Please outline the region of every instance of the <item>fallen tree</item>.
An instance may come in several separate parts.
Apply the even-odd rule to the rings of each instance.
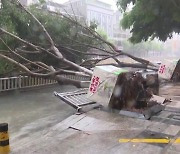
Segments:
[[[8,28],[0,27],[0,38],[1,46],[8,52],[0,52],[0,58],[5,60],[20,68],[21,72],[25,72],[32,76],[37,76],[47,78],[52,78],[58,81],[59,83],[72,84],[80,88],[86,82],[82,81],[78,81],[70,79],[65,78],[60,75],[65,74],[88,76],[92,76],[92,71],[83,66],[83,63],[79,64],[68,59],[63,55],[62,51],[66,53],[78,56],[79,54],[83,55],[83,58],[87,56],[84,55],[99,55],[103,57],[96,61],[92,66],[93,67],[100,61],[105,59],[112,58],[117,62],[117,67],[125,67],[148,68],[153,70],[157,70],[157,66],[149,61],[144,59],[133,56],[122,51],[117,49],[115,45],[106,40],[99,35],[96,30],[89,26],[85,24],[80,23],[76,18],[71,16],[67,14],[65,15],[61,13],[56,13],[54,14],[71,24],[75,32],[73,40],[67,36],[65,38],[69,40],[69,44],[65,44],[60,41],[56,43],[46,28],[34,14],[30,12],[28,8],[26,8],[17,0],[2,0],[2,10],[6,7],[13,6],[19,11],[24,13],[28,16],[28,20],[32,20],[33,24],[37,25],[40,33],[41,32],[45,40],[45,44],[41,44],[37,42],[33,42],[32,40],[28,40],[28,38],[23,38],[19,36],[14,31],[8,31]],[[37,61],[32,58],[32,54],[36,58],[38,53],[38,57],[39,56],[47,55],[47,59],[50,58],[54,61],[56,61],[61,65],[52,64],[52,65],[45,61]],[[87,53],[87,51],[74,49],[74,46],[85,47],[86,50],[93,48],[98,50],[104,53],[104,54]],[[123,63],[117,58],[119,56],[126,56],[136,61],[138,64],[133,64]],[[7,37],[17,42],[15,46],[11,47],[7,42]],[[81,42],[75,38],[89,39],[92,40],[88,43]],[[86,58],[85,61],[89,61]],[[60,33],[56,35],[61,35]],[[28,26],[25,28],[29,28]]]

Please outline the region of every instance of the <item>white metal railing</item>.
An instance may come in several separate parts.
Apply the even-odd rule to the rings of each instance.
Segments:
[[[76,80],[86,81],[90,81],[91,79],[91,77],[87,76],[73,75],[60,75],[62,76],[69,79]]]
[[[38,77],[24,76],[20,76],[16,77],[12,77],[4,78],[0,78],[0,92],[4,91],[8,91],[17,89],[26,88],[36,87],[46,85],[56,84],[57,82],[56,80],[50,79],[46,79]],[[77,80],[90,81],[90,77],[79,76],[71,75],[61,75],[64,77],[71,79]]]
[[[57,81],[50,79],[46,79],[37,77],[25,76],[21,76],[17,77],[12,77],[4,78],[0,78],[0,92],[3,91],[7,91],[17,89],[32,87],[40,86],[44,85],[53,84],[57,83]]]

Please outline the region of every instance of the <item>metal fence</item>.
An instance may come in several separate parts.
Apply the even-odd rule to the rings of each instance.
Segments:
[[[87,76],[73,75],[60,75],[66,78],[80,81],[90,81],[91,79],[91,77]]]
[[[41,78],[28,76],[20,76],[18,77],[12,77],[4,78],[0,78],[0,91],[6,91],[18,89],[32,87],[40,86],[45,85],[53,84],[58,83],[54,80]]]
[[[42,86],[54,84],[58,83],[57,82],[56,80],[40,78],[40,77],[23,76],[19,76],[17,77],[12,77],[4,78],[0,78],[0,92],[4,91],[8,91],[17,89],[28,88]],[[89,81],[90,79],[90,77],[77,76],[73,75],[64,75],[62,76],[70,79],[78,80]]]

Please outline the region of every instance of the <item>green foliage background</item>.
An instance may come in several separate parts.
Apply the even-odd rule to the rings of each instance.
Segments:
[[[132,35],[131,39],[129,40],[133,43],[138,43],[142,41],[146,41],[150,39],[158,38],[160,40],[164,41],[168,38],[172,38],[173,32],[178,33],[180,33],[180,1],[178,0],[118,0],[117,5],[119,8],[124,14],[123,18],[121,22],[123,28],[127,29],[131,29]],[[130,5],[134,5],[133,6],[131,10],[127,7]]]

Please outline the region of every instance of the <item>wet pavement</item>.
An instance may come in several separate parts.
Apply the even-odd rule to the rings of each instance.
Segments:
[[[162,117],[163,118],[158,120],[155,118],[151,120],[145,120],[129,118],[116,115],[118,114],[104,112],[99,110],[94,110],[87,113],[80,115],[73,115],[61,122],[49,128],[39,130],[35,132],[28,136],[24,134],[17,135],[12,141],[12,147],[13,153],[21,154],[25,153],[52,154],[60,153],[65,154],[112,154],[116,153],[123,154],[134,154],[143,153],[150,154],[154,153],[159,154],[178,154],[180,151],[180,145],[173,142],[168,144],[146,143],[120,143],[118,139],[131,138],[138,138],[142,139],[147,138],[156,138],[175,139],[180,138],[180,125],[175,123],[172,124],[168,122],[165,122],[166,116],[174,112],[164,111],[156,117],[158,118]]]
[[[173,100],[178,101],[180,101],[180,83],[167,83],[169,84],[165,83],[167,84],[163,84],[160,89],[160,95],[165,97],[170,98]]]
[[[76,111],[72,108],[63,102],[56,98],[53,94],[54,91],[58,91],[62,92],[69,91],[75,89],[75,87],[69,86],[62,86],[56,85],[58,86],[46,87],[36,90],[32,90],[24,92],[20,92],[16,91],[4,94],[5,95],[0,95],[0,122],[7,122],[9,125],[9,129],[11,136],[12,137],[18,133],[18,132],[23,131],[30,129],[35,129],[33,130],[49,127],[61,121],[75,113]]]
[[[98,153],[107,154],[113,153],[126,154],[135,154],[141,153],[150,154],[154,153],[159,154],[176,154],[180,153],[180,143],[174,143],[175,139],[180,138],[180,104],[177,99],[166,107],[165,110],[154,116],[149,120],[130,118],[113,113],[106,112],[98,109],[79,115],[74,114],[75,110],[58,99],[53,96],[53,91],[61,92],[74,90],[75,88],[65,86],[63,87],[55,87],[48,89],[41,90],[25,93],[16,94],[9,97],[1,95],[0,104],[1,102],[0,111],[3,115],[0,119],[1,120],[9,122],[10,126],[11,146],[11,153],[16,154],[32,154],[30,153],[44,154],[100,154]],[[142,138],[170,139],[174,141],[167,144],[147,143],[120,143],[118,139],[128,138],[132,139],[135,138],[144,139]],[[173,85],[162,89],[161,94],[166,95],[173,96],[175,93],[169,93],[173,90],[178,94],[178,86]],[[174,103],[177,105],[171,105]]]

